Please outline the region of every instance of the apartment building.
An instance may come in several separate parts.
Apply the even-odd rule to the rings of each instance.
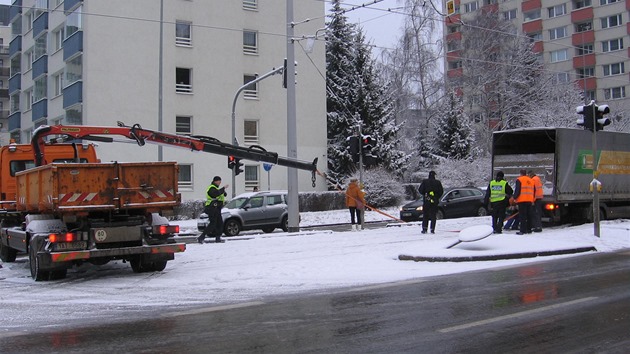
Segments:
[[[9,6],[5,5],[0,5],[0,146],[9,143],[8,132],[9,101],[8,88],[9,76],[10,72],[9,67],[9,44],[11,37],[11,32],[8,21],[9,15]]]
[[[11,31],[8,132],[15,141],[28,142],[34,129],[41,125],[55,124],[113,126],[119,121],[169,133],[209,136],[225,142],[231,142],[232,122],[232,103],[235,102],[236,138],[241,146],[258,145],[287,157],[287,93],[278,74],[252,85],[237,96],[238,88],[281,65],[286,57],[287,31],[285,2],[170,0],[13,0],[10,10]],[[298,159],[310,161],[317,157],[323,167],[326,160],[326,126],[325,81],[321,74],[325,69],[325,47],[323,42],[315,43],[310,51],[300,39],[311,35],[324,26],[324,3],[316,1],[296,1],[294,7],[295,53],[298,68],[296,100],[297,104]],[[180,166],[180,189],[183,199],[203,199],[207,187],[215,175],[222,176],[225,184],[231,179],[226,157],[166,147],[100,143],[97,150],[103,161],[177,161]],[[243,160],[245,172],[236,177],[236,193],[246,192],[256,186],[262,189],[287,189],[287,168],[275,165],[268,173],[261,163]],[[313,191],[310,172],[300,171],[298,175],[299,191]],[[325,191],[325,182],[319,181],[317,188]]]
[[[623,111],[630,115],[630,25],[629,21],[630,1],[623,0],[450,0],[444,2],[447,14],[444,31],[445,43],[450,43],[446,58],[447,77],[456,77],[463,68],[458,64],[457,45],[453,45],[462,38],[460,30],[462,23],[482,12],[494,12],[506,20],[512,21],[520,35],[527,35],[534,43],[534,50],[545,64],[546,68],[556,73],[559,82],[575,81],[583,91],[586,98],[609,104],[614,111]]]

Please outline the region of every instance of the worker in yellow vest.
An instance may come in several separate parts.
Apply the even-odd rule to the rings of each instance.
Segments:
[[[513,191],[511,187],[504,178],[504,174],[501,170],[496,173],[495,179],[491,180],[486,190],[485,199],[485,204],[491,212],[492,218],[493,233],[501,235],[506,214],[506,210],[509,204],[509,199],[512,195]]]

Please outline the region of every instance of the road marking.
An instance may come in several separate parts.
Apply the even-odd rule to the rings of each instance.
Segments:
[[[443,333],[447,333],[460,330],[488,324],[501,321],[515,318],[546,311],[590,301],[598,298],[596,297],[589,297],[562,303],[552,305],[535,309],[519,312],[513,314],[502,316],[497,317],[456,326],[446,328],[438,330],[438,332]]]
[[[163,317],[173,317],[200,314],[228,310],[249,307],[258,306],[264,304],[264,302],[256,301],[248,302],[236,304],[223,305],[219,306],[208,307],[183,311],[168,313],[164,314]]]

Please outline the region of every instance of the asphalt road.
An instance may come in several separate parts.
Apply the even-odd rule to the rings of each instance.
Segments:
[[[450,353],[532,353],[536,352],[625,353],[630,346],[630,251],[598,254],[483,271],[420,279],[413,281],[351,289],[324,295],[267,299],[256,302],[169,312],[168,308],[145,319],[122,319],[116,323],[75,328],[34,330],[25,335],[1,338],[0,349],[1,353],[89,353],[105,352],[146,353]]]

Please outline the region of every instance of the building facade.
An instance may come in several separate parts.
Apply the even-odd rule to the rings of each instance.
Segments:
[[[35,127],[53,124],[115,126],[119,120],[128,125],[139,124],[144,128],[179,134],[209,136],[225,142],[231,142],[232,124],[232,103],[236,102],[234,109],[236,137],[240,145],[258,145],[287,157],[287,94],[279,74],[250,86],[237,96],[238,88],[283,64],[287,48],[285,3],[252,0],[230,1],[156,0],[13,0],[10,11],[11,39],[9,52],[11,72],[9,81],[10,111],[7,130],[15,141],[28,142]],[[302,49],[300,41],[295,41],[295,55],[298,63],[297,98],[298,160],[312,161],[316,156],[322,165],[326,159],[326,127],[325,82],[319,73],[326,69],[324,43],[316,44],[311,52]],[[166,147],[100,143],[97,149],[102,161],[178,161],[180,168],[180,189],[183,199],[204,199],[206,188],[215,175],[222,176],[225,184],[231,179],[231,171],[227,167],[227,157]],[[236,177],[236,192],[241,193],[257,187],[261,189],[287,189],[287,168],[276,165],[267,173],[261,163],[243,160],[245,172]],[[313,34],[324,25],[324,3],[307,1],[295,3],[294,14],[296,22],[307,18],[316,19],[294,27],[296,36]],[[310,172],[300,170],[298,189],[302,191],[313,190]],[[325,191],[325,181],[319,181],[317,188]]]
[[[559,82],[575,81],[584,92],[585,100],[595,100],[599,103],[607,103],[614,109],[630,113],[630,25],[629,21],[630,1],[623,0],[450,0],[444,3],[448,16],[445,22],[444,34],[447,51],[446,59],[447,77],[456,77],[463,71],[459,59],[457,42],[462,40],[460,29],[463,23],[482,12],[494,12],[504,19],[512,22],[521,35],[527,35],[534,44],[534,50],[545,64],[546,68],[556,73]]]

